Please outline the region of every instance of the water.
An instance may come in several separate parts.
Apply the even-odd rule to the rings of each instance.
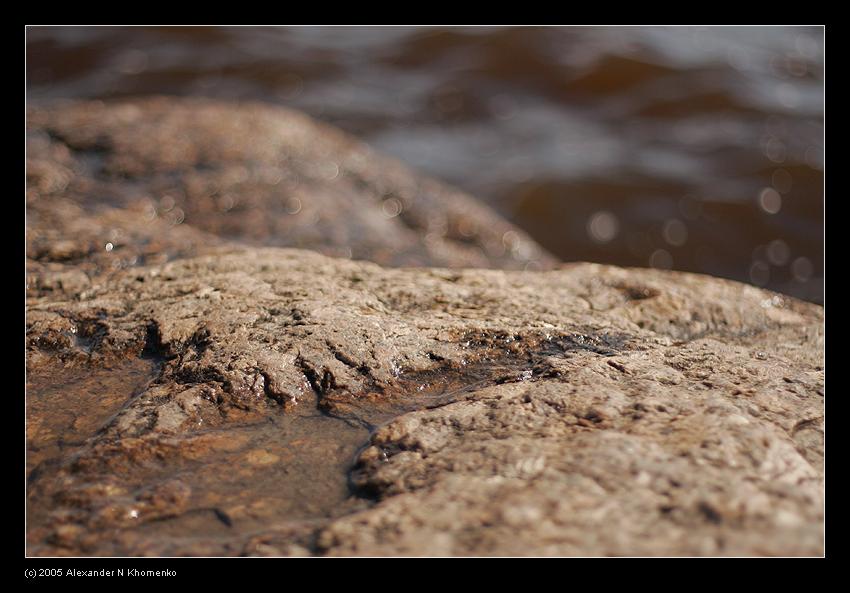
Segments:
[[[32,555],[215,555],[282,551],[267,548],[269,538],[314,550],[317,532],[332,519],[370,507],[380,495],[371,478],[389,451],[372,437],[376,430],[402,414],[459,401],[476,390],[504,383],[533,381],[560,375],[551,360],[575,356],[611,356],[629,347],[630,336],[604,333],[537,334],[521,335],[483,331],[459,336],[468,353],[460,364],[447,362],[432,370],[400,373],[392,384],[378,384],[354,394],[306,375],[313,389],[297,406],[227,410],[223,424],[205,424],[116,439],[116,414],[133,404],[160,379],[160,360],[131,359],[103,367],[37,366],[28,373],[27,400],[28,553]]]
[[[27,375],[27,424],[26,428],[28,445],[27,464],[28,477],[41,464],[55,460],[71,453],[110,421],[134,395],[144,388],[151,379],[155,364],[146,359],[128,361],[117,370],[109,367],[94,372],[90,369],[61,367],[35,370]]]
[[[823,301],[824,65],[823,29],[816,27],[687,27],[407,28],[387,27],[195,28],[29,27],[26,46],[29,101],[63,98],[107,98],[151,94],[200,95],[219,98],[260,100],[294,107],[350,131],[375,146],[483,198],[565,261],[589,260],[628,266],[652,266],[699,272],[748,282],[816,302]]]
[[[310,534],[321,520],[351,511],[368,502],[351,497],[348,473],[358,448],[368,441],[369,430],[360,424],[320,413],[309,401],[286,414],[248,415],[246,423],[235,420],[222,427],[190,430],[161,439],[162,455],[146,456],[142,446],[129,455],[119,444],[98,457],[95,437],[112,423],[116,415],[156,380],[159,370],[155,361],[135,358],[103,368],[39,367],[30,371],[27,378],[27,513],[29,554],[35,555],[72,553],[89,555],[174,554],[232,553],[230,541],[275,527]],[[62,530],[72,516],[90,531],[81,542],[62,541]]]

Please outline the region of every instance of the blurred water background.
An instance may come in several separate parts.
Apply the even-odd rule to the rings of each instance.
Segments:
[[[164,94],[259,100],[297,108],[353,133],[378,148],[482,198],[565,261],[588,261],[693,271],[749,282],[811,301],[823,302],[824,36],[822,27],[466,27],[462,28],[328,27],[144,27],[31,27],[27,34],[27,88],[29,101]]]

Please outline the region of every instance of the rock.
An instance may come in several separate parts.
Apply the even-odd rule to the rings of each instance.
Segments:
[[[220,253],[119,270],[93,279],[81,293],[43,273],[55,289],[28,299],[30,374],[46,373],[57,364],[99,368],[143,356],[158,366],[148,382],[116,415],[59,462],[30,478],[30,554],[118,554],[541,555],[817,555],[823,552],[823,315],[820,307],[736,283],[689,274],[578,264],[547,272],[388,268],[296,250],[228,247]],[[57,339],[74,330],[85,342]]]
[[[32,276],[44,265],[72,264],[74,270],[97,271],[167,261],[173,258],[209,252],[211,247],[231,241],[254,245],[309,248],[334,256],[364,259],[394,266],[492,267],[508,269],[551,268],[557,261],[514,226],[466,194],[414,173],[397,161],[377,154],[350,136],[288,109],[252,103],[236,105],[201,99],[151,98],[108,103],[76,102],[33,108],[28,113],[27,158],[28,256],[36,263]]]
[[[72,103],[29,111],[27,173],[27,324],[28,554],[37,555],[816,555],[823,554],[823,308],[733,282],[689,274],[577,264],[560,266],[526,237],[469,196],[415,174],[333,129],[286,110],[253,104],[234,106],[205,100],[156,98],[113,103]]]

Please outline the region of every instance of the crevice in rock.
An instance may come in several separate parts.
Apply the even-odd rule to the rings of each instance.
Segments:
[[[142,356],[153,359],[164,361],[171,357],[162,339],[161,331],[158,323],[151,319],[145,326],[145,332],[144,345],[142,351]]]
[[[335,358],[347,366],[365,377],[371,378],[372,376],[371,370],[368,365],[362,363],[358,363],[346,355],[335,345],[330,340],[326,340],[325,342],[328,348]]]

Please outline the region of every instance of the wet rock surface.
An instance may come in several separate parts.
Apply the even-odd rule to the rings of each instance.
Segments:
[[[458,192],[424,180],[296,114],[254,105],[228,109],[212,102],[156,99],[108,106],[88,103],[32,112],[29,142],[27,331],[28,553],[34,555],[815,555],[823,552],[823,308],[744,285],[690,274],[578,264],[547,271],[452,270],[448,266],[548,267],[553,263],[514,229]],[[429,264],[438,267],[403,269],[267,245],[298,245],[393,265]],[[441,215],[445,223],[397,226],[404,212]],[[300,204],[299,214],[316,207],[321,217],[308,223],[283,210]],[[276,190],[289,179],[302,194]]]
[[[29,362],[35,371],[53,362],[99,368],[116,360],[148,357],[158,365],[150,383],[80,447],[30,480],[32,554],[818,554],[822,551],[823,387],[821,308],[739,284],[697,276],[581,264],[550,272],[383,268],[299,250],[248,249],[120,271],[82,292],[55,292],[30,300]],[[96,323],[86,346],[53,338]]]

